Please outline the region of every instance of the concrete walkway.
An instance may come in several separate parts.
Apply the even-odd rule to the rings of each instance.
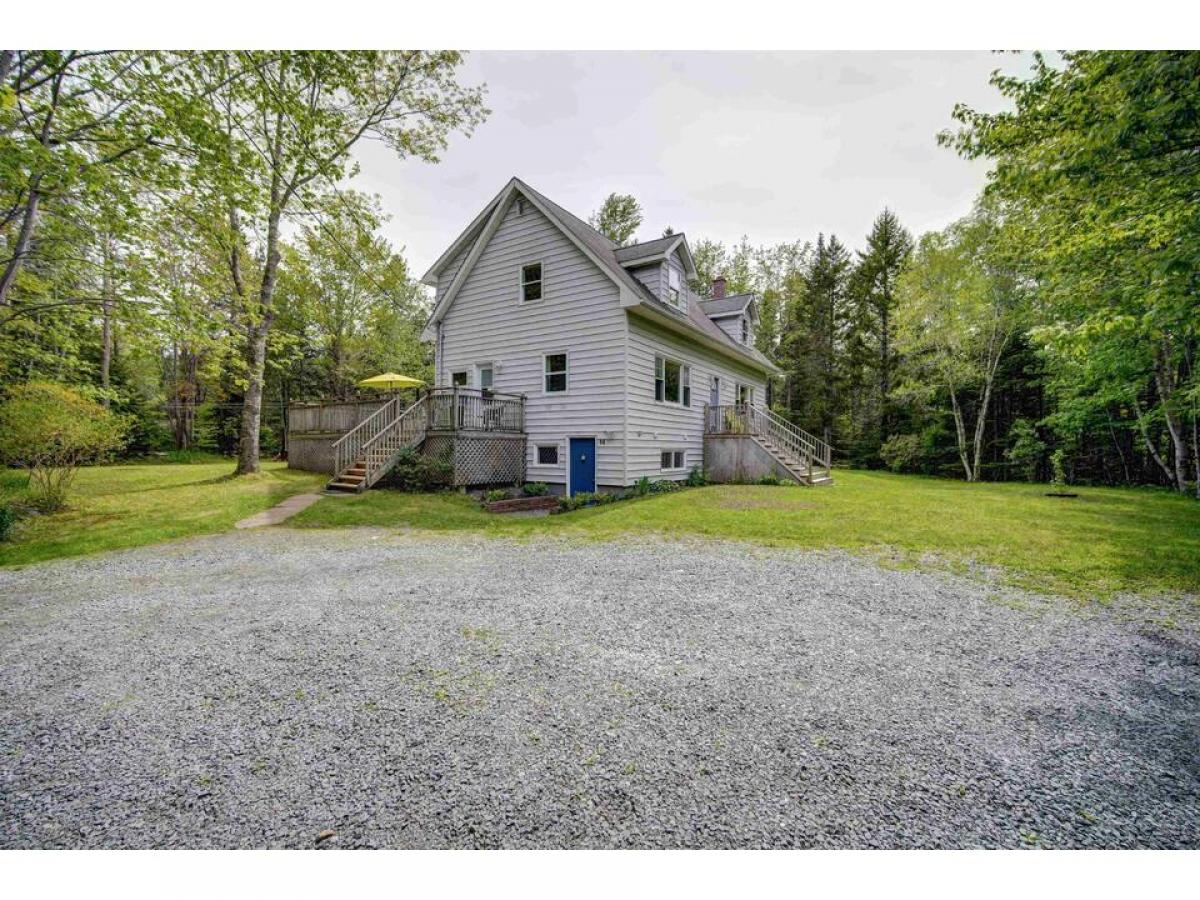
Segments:
[[[320,499],[322,495],[315,493],[305,493],[290,497],[272,508],[239,521],[235,525],[235,529],[244,529],[275,525],[281,523],[307,508]]]

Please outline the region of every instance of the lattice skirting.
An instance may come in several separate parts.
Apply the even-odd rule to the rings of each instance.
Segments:
[[[426,439],[422,448],[423,455],[454,461],[454,486],[524,483],[526,471],[526,437],[522,434],[475,434],[459,432],[444,434],[431,433]]]

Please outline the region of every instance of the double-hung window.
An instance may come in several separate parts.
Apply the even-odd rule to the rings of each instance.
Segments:
[[[655,357],[655,401],[679,404],[690,407],[691,401],[690,367],[677,361],[662,357]]]
[[[740,318],[741,336],[741,341],[744,345],[749,343],[749,326],[748,319],[744,316]]]
[[[670,303],[677,307],[681,307],[681,280],[679,270],[669,266],[668,269],[668,298]]]
[[[566,353],[550,354],[544,356],[544,393],[565,393],[568,389],[568,358]]]
[[[754,400],[753,391],[753,387],[749,385],[739,384],[737,388],[738,404],[753,404]]]
[[[531,302],[540,300],[543,296],[543,265],[539,262],[522,265],[520,273],[520,298],[522,302]]]

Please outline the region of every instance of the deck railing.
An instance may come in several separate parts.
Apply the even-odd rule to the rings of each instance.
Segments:
[[[367,488],[374,484],[401,450],[418,445],[428,431],[471,431],[520,433],[524,431],[524,396],[465,388],[436,388],[423,395],[406,409],[398,397],[386,401],[373,413],[361,421],[333,444],[335,476],[344,472],[357,462],[365,463]]]
[[[751,404],[706,405],[705,420],[705,431],[709,434],[746,434],[769,438],[804,462],[813,475],[818,468],[828,473],[832,465],[832,447],[826,442],[797,427],[768,409]]]

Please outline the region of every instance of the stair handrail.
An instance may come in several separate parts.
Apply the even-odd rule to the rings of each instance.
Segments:
[[[756,417],[763,420],[765,433],[788,445],[805,459],[811,473],[815,463],[829,472],[832,466],[832,448],[829,443],[801,429],[767,408],[751,405]]]
[[[332,448],[334,459],[334,476],[343,472],[358,459],[365,443],[378,435],[395,420],[399,403],[399,397],[394,397],[387,401],[377,410],[333,443]]]
[[[429,395],[425,395],[398,414],[391,422],[362,445],[361,454],[365,464],[364,488],[370,488],[386,473],[396,455],[402,450],[420,443],[428,427],[428,403]]]

